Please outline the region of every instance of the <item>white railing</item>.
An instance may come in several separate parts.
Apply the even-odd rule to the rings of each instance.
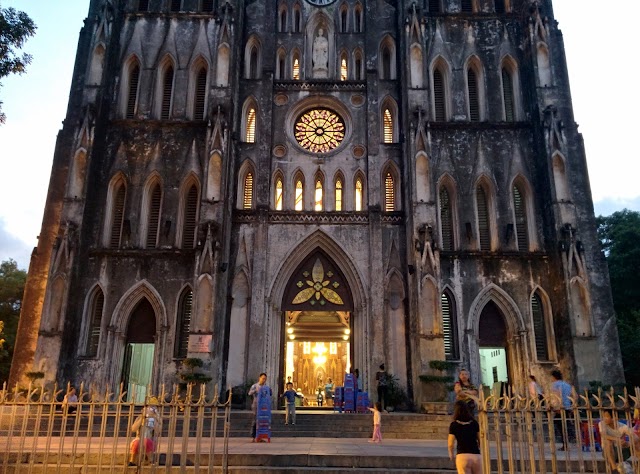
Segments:
[[[191,385],[181,392],[176,385],[168,392],[164,387],[154,396],[148,388],[144,404],[136,404],[127,400],[136,400],[136,393],[128,394],[121,387],[115,392],[96,393],[92,388],[81,385],[77,391],[78,403],[62,401],[64,391],[55,388],[49,391],[31,386],[27,389],[7,390],[6,385],[0,392],[0,468],[1,473],[66,472],[126,472],[129,467],[145,468],[145,472],[184,472],[187,467],[198,473],[228,472],[228,462],[231,398],[220,400],[217,385],[209,395],[205,385],[197,386]]]

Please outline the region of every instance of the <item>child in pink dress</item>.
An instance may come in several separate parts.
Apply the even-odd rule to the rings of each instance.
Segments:
[[[373,408],[369,407],[369,410],[373,412],[373,420],[374,426],[372,438],[369,442],[372,443],[379,443],[382,441],[381,430],[381,412],[382,410],[380,402],[376,402]]]

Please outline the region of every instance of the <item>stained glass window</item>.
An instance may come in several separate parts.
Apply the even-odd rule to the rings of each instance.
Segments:
[[[338,147],[343,140],[345,135],[345,127],[343,119],[332,111],[327,109],[313,109],[302,114],[297,121],[295,127],[295,137],[300,146],[313,153],[326,153]]]

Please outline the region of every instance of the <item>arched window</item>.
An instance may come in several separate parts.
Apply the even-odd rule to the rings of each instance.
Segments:
[[[507,122],[513,122],[516,120],[515,103],[514,89],[513,76],[506,66],[503,66],[501,70],[504,114],[504,120]]]
[[[171,0],[170,3],[170,11],[173,12],[179,12],[181,9],[181,0]]]
[[[293,33],[297,33],[301,32],[302,28],[302,18],[301,9],[299,4],[295,4],[294,7],[294,18]]]
[[[275,183],[274,206],[275,210],[279,211],[283,210],[283,191],[284,193],[283,184],[283,180],[279,175],[276,179]]]
[[[178,304],[178,310],[176,320],[176,330],[174,350],[175,358],[186,358],[188,353],[188,343],[191,325],[193,305],[193,292],[190,287],[185,289],[180,296]]]
[[[343,33],[347,33],[348,31],[348,11],[347,6],[343,4],[340,9],[340,32]]]
[[[295,194],[294,209],[297,211],[304,211],[304,182],[302,176],[298,175],[295,180]]]
[[[354,79],[358,81],[360,81],[364,79],[363,63],[361,51],[357,50],[355,54],[354,69]]]
[[[394,179],[391,173],[387,172],[385,176],[384,187],[384,212],[391,212],[395,211],[395,184]]]
[[[441,1],[442,0],[428,0],[429,10],[430,13],[440,13],[442,12]]]
[[[476,188],[476,202],[478,233],[479,250],[484,251],[488,251],[492,250],[491,245],[491,226],[489,212],[488,198],[484,188],[481,184],[478,184]]]
[[[98,354],[99,343],[101,334],[102,320],[104,305],[104,294],[100,288],[98,287],[92,295],[88,313],[89,321],[88,334],[85,351],[85,355],[88,357],[96,357]]]
[[[162,77],[161,105],[160,112],[160,120],[168,120],[171,115],[172,102],[174,79],[174,69],[172,64],[167,64],[163,72]]]
[[[258,49],[255,45],[251,48],[250,55],[249,78],[254,79],[258,79]]]
[[[323,211],[323,181],[321,176],[317,176],[315,180],[314,208],[315,211]]]
[[[135,118],[137,111],[137,104],[139,85],[140,69],[139,62],[135,61],[130,64],[129,69],[126,99],[126,105],[125,116],[127,119],[131,119]]]
[[[461,12],[464,13],[473,13],[474,9],[473,0],[461,0]]]
[[[447,82],[446,84],[447,77],[446,73],[441,65],[437,65],[433,70],[433,92],[434,114],[435,121],[441,122],[447,120]]]
[[[523,251],[529,251],[529,238],[528,221],[526,196],[523,192],[522,185],[514,183],[513,190],[513,201],[515,218],[516,238],[518,250]]]
[[[286,55],[285,51],[281,49],[277,52],[276,74],[276,78],[280,80],[285,79],[286,63]]]
[[[338,176],[335,181],[335,211],[343,211],[343,182],[342,177]]]
[[[381,79],[385,80],[386,79],[391,79],[392,60],[391,53],[387,45],[383,45],[381,53],[382,69],[382,75]]]
[[[441,294],[441,305],[442,321],[445,355],[446,360],[457,360],[459,357],[456,310],[454,299],[448,290]]]
[[[281,32],[286,32],[287,30],[287,11],[286,6],[282,6],[280,12],[279,11],[278,31]]]
[[[359,3],[355,5],[354,12],[354,20],[355,26],[354,31],[357,33],[361,33],[364,31],[363,26],[363,11],[362,7]]]
[[[533,294],[531,301],[531,307],[532,311],[534,335],[535,339],[536,356],[538,361],[547,361],[550,359],[549,354],[550,354],[548,345],[547,328],[544,306],[542,300],[537,292]]]
[[[188,189],[184,197],[183,204],[182,241],[182,248],[191,249],[195,247],[196,229],[198,206],[198,187],[193,183]]]
[[[441,232],[442,250],[447,251],[453,251],[455,248],[454,225],[453,204],[449,191],[445,186],[441,186],[439,194],[439,204],[440,216]]]
[[[204,120],[206,109],[205,104],[206,100],[207,80],[207,70],[206,66],[202,65],[198,68],[196,75],[194,97],[194,120]]]
[[[124,180],[120,180],[112,189],[111,220],[109,234],[108,247],[112,249],[116,249],[120,247],[121,243],[122,231],[124,220],[124,216],[126,197],[126,186]]]
[[[243,200],[242,209],[253,209],[253,200],[254,180],[253,173],[250,171],[245,174],[243,185]]]
[[[342,52],[341,56],[340,67],[340,77],[341,81],[345,81],[348,80],[348,69],[347,54],[346,52]]]
[[[361,177],[357,177],[355,183],[355,211],[362,211],[363,209],[364,201],[363,203],[364,197],[364,191],[363,180]]]
[[[157,247],[159,234],[160,221],[162,197],[162,191],[160,183],[155,183],[151,188],[148,199],[147,220],[145,247],[151,249]]]
[[[255,143],[256,137],[257,113],[255,107],[251,106],[247,106],[245,117],[245,122],[244,133],[245,131],[244,141],[248,143]]]
[[[251,36],[247,42],[245,49],[245,78],[250,79],[259,79],[261,71],[261,47],[260,42],[257,36]]]
[[[383,113],[383,143],[393,143],[394,134],[394,130],[393,117],[390,109],[386,108]]]
[[[479,98],[478,81],[476,72],[470,67],[467,71],[467,77],[469,116],[470,121],[475,122],[480,121],[480,107]]]
[[[292,79],[295,80],[300,80],[300,56],[298,51],[297,50],[293,52],[292,58]]]
[[[137,11],[140,12],[148,12],[149,0],[138,0],[138,6]]]

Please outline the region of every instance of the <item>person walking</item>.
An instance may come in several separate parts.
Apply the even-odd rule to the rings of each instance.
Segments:
[[[528,387],[529,395],[531,399],[536,399],[542,401],[544,397],[542,389],[538,383],[534,375],[529,376],[530,382],[529,380]]]
[[[451,461],[455,461],[456,467],[458,474],[482,474],[483,470],[479,446],[480,431],[478,422],[474,419],[473,414],[466,402],[462,400],[457,400],[454,405],[454,411],[453,420],[449,426],[448,445],[449,457]],[[458,448],[454,457],[454,446]]]
[[[478,391],[476,386],[471,383],[469,370],[461,369],[459,373],[459,377],[454,386],[454,390],[456,394],[456,399],[465,402],[473,414],[476,407],[475,401],[478,396]]]
[[[387,389],[388,375],[385,369],[385,365],[384,363],[379,366],[379,370],[376,374],[375,378],[377,386],[377,393],[378,401],[381,405],[381,410],[386,410],[387,398]]]
[[[287,389],[280,398],[285,398],[285,405],[286,409],[285,416],[285,425],[291,424],[294,425],[296,424],[296,414],[295,401],[296,397],[302,398],[293,388],[293,383],[288,381],[287,385]]]
[[[380,402],[376,402],[373,408],[369,407],[369,411],[373,412],[373,432],[371,440],[368,441],[371,443],[382,443],[381,428],[381,417],[382,407]]]
[[[574,443],[576,440],[575,426],[573,422],[572,404],[571,397],[577,398],[576,392],[570,384],[563,380],[562,373],[556,369],[550,373],[553,380],[551,387],[551,393],[553,397],[555,416],[554,422],[555,438],[557,443],[562,443],[561,451],[568,450],[568,442]],[[564,434],[562,415],[563,411],[565,415],[566,425],[566,438]]]

